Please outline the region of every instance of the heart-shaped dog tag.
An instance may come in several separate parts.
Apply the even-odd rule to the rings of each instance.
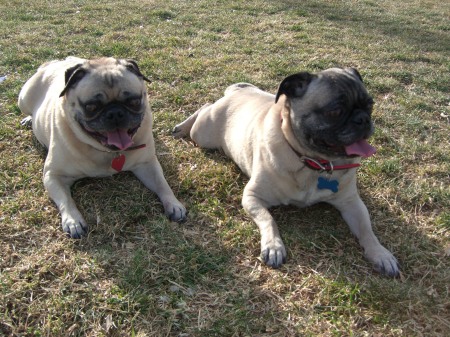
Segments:
[[[111,167],[118,172],[122,171],[123,165],[124,167],[126,157],[125,156],[124,154],[120,154],[120,155],[114,158],[113,159],[111,163]]]

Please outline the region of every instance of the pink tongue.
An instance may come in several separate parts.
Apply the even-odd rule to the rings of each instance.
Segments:
[[[114,131],[107,132],[107,144],[109,145],[113,145],[120,149],[120,150],[124,150],[131,146],[133,143],[131,138],[128,133],[128,130],[124,129],[117,129]]]
[[[357,142],[345,147],[346,153],[348,155],[357,155],[363,157],[369,157],[376,153],[376,149],[372,146],[365,140],[361,140]]]

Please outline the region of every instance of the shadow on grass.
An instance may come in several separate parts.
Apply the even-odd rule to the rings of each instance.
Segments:
[[[228,331],[247,333],[280,332],[299,333],[304,322],[305,327],[310,319],[324,319],[332,326],[336,321],[349,331],[361,329],[376,331],[385,323],[391,328],[401,330],[407,320],[413,317],[423,324],[424,332],[443,333],[446,329],[445,323],[436,323],[432,326],[423,321],[422,315],[433,317],[445,317],[446,306],[436,306],[436,294],[445,294],[447,272],[439,267],[445,262],[445,257],[436,255],[441,248],[437,241],[426,236],[412,224],[405,224],[402,218],[388,210],[387,206],[374,199],[363,189],[361,194],[372,214],[373,226],[379,240],[397,256],[402,267],[402,279],[390,279],[373,272],[371,264],[364,259],[362,250],[338,212],[331,206],[322,203],[302,210],[292,206],[276,207],[271,210],[278,224],[288,251],[288,263],[278,271],[271,270],[257,262],[259,251],[259,236],[255,225],[247,219],[245,226],[252,226],[251,233],[246,239],[245,229],[236,229],[250,247],[240,247],[240,241],[232,247],[215,246],[220,250],[226,248],[228,257],[224,262],[224,285],[229,281],[229,277],[234,278],[233,284],[241,293],[232,299],[248,303],[226,318],[235,322],[248,322],[241,325],[242,331],[234,324],[235,330]],[[227,164],[228,159],[219,152],[207,151],[207,156],[216,164]],[[216,244],[220,244],[220,239],[228,229],[214,226],[209,234],[217,237]],[[412,310],[416,302],[426,308],[426,313]],[[230,216],[237,219],[246,218],[241,212],[234,210]],[[283,321],[285,326],[279,330],[267,327]],[[247,180],[242,174],[238,178],[241,191]],[[294,321],[288,321],[289,315],[298,315]],[[229,200],[221,200],[220,204],[226,207]],[[311,277],[316,279],[311,285],[308,281]],[[212,324],[224,323],[222,318]],[[241,227],[235,221],[231,226]],[[308,290],[303,289],[307,281]],[[196,216],[189,221],[196,222]],[[197,202],[191,198],[191,203]]]
[[[160,160],[170,184],[180,199],[187,204],[190,213],[188,221],[182,224],[172,223],[164,216],[162,206],[155,194],[146,189],[131,173],[123,173],[109,178],[80,180],[73,188],[75,201],[91,227],[87,238],[80,241],[77,249],[90,255],[96,263],[104,268],[103,280],[114,279],[113,291],[108,302],[110,306],[98,314],[104,321],[109,313],[113,322],[122,322],[121,332],[132,333],[131,327],[145,334],[177,335],[187,331],[191,332],[208,331],[227,335],[237,331],[262,331],[260,326],[248,327],[247,323],[254,312],[246,309],[248,290],[238,284],[233,263],[235,252],[224,247],[217,232],[217,220],[204,215],[192,196],[194,185],[177,186],[176,159],[164,160],[164,154]],[[158,153],[167,153],[171,151],[159,143]]]
[[[444,10],[440,11],[435,10],[433,15],[429,8],[424,9],[419,6],[404,6],[405,10],[398,9],[396,15],[388,15],[397,11],[386,10],[381,3],[374,1],[364,1],[365,4],[359,8],[357,4],[348,5],[346,2],[342,2],[306,1],[299,2],[294,0],[282,0],[280,5],[283,11],[294,11],[300,16],[310,17],[315,16],[334,23],[345,28],[353,28],[366,34],[371,32],[375,38],[379,35],[383,35],[395,39],[399,39],[408,44],[415,46],[424,52],[442,52],[447,51],[450,44],[450,36],[448,33],[448,25]],[[415,20],[420,17],[425,20],[436,22],[440,21],[435,30],[431,30],[426,26]],[[426,57],[423,57],[423,61],[427,61]],[[372,10],[368,10],[371,6]]]
[[[130,173],[119,174],[110,178],[80,180],[73,188],[74,199],[91,227],[88,238],[75,242],[62,237],[59,216],[53,208],[46,213],[44,225],[34,228],[34,221],[27,221],[35,236],[35,244],[48,250],[47,256],[34,255],[34,261],[25,260],[17,272],[10,275],[12,281],[34,294],[35,300],[27,306],[18,299],[8,298],[7,303],[8,316],[15,317],[10,324],[20,327],[44,318],[36,312],[37,303],[41,307],[51,302],[53,312],[46,319],[64,318],[63,332],[73,325],[80,334],[89,334],[97,322],[110,335],[130,335],[134,331],[142,334],[177,335],[189,333],[195,336],[230,335],[269,335],[322,334],[326,331],[393,331],[386,329],[404,329],[407,320],[416,319],[416,328],[427,333],[443,331],[443,323],[435,317],[445,317],[445,278],[448,272],[442,257],[436,254],[437,244],[410,224],[404,224],[399,216],[391,213],[384,204],[370,197],[368,190],[362,189],[363,199],[367,202],[378,238],[397,256],[402,266],[404,280],[391,280],[375,274],[362,255],[361,249],[336,211],[331,207],[321,204],[309,208],[277,207],[272,210],[288,250],[288,263],[279,270],[272,270],[259,263],[259,234],[255,226],[241,210],[240,201],[242,191],[247,180],[225,156],[218,152],[205,152],[206,165],[225,166],[235,178],[236,189],[229,194],[209,190],[208,181],[202,185],[196,181],[178,177],[178,165],[185,163],[191,149],[186,145],[186,158],[177,158],[169,155],[160,157],[166,176],[176,195],[185,203],[191,212],[187,224],[170,223],[165,217],[159,200]],[[19,241],[11,232],[10,241],[19,252],[28,252],[28,240]],[[158,152],[170,153],[170,149],[158,144]],[[217,208],[211,213],[211,204],[201,205],[205,198]],[[428,328],[424,317],[435,322]],[[413,305],[419,302],[421,310],[416,312]],[[39,154],[45,158],[45,150],[38,148]],[[0,327],[0,331],[9,332],[10,327]],[[310,321],[321,321],[321,325],[311,325]]]
[[[231,194],[211,190],[207,184],[199,185],[197,181],[178,177],[178,165],[185,164],[186,159],[163,154],[160,159],[169,184],[191,212],[187,224],[170,223],[163,214],[163,208],[155,194],[148,190],[129,172],[108,178],[80,180],[73,188],[75,201],[91,226],[88,238],[75,245],[77,250],[88,254],[104,271],[97,276],[99,283],[113,281],[104,309],[92,308],[103,322],[110,315],[123,332],[130,333],[132,328],[145,333],[162,332],[172,335],[188,332],[201,335],[263,334],[287,334],[304,333],[303,328],[311,329],[310,320],[321,320],[332,329],[380,331],[385,324],[400,331],[412,316],[419,323],[424,318],[445,317],[446,306],[438,296],[446,293],[447,269],[437,241],[428,237],[412,224],[405,224],[400,216],[389,211],[386,205],[375,199],[363,187],[361,194],[369,209],[377,236],[382,243],[396,255],[402,267],[403,279],[391,280],[372,272],[370,264],[363,258],[362,250],[335,209],[325,203],[302,209],[291,207],[274,207],[272,211],[288,251],[288,262],[279,270],[270,270],[258,261],[260,237],[256,227],[242,211],[240,203],[242,191],[248,179],[221,152],[201,150],[211,165],[226,166],[235,177],[236,187]],[[424,323],[419,329],[426,333],[443,333],[445,324],[437,320],[432,326]],[[202,210],[202,202],[209,198],[214,199],[214,218]],[[171,154],[170,149],[161,143],[157,144],[158,153]],[[414,312],[414,303],[420,303],[426,311]],[[38,146],[39,153],[45,158],[45,150]],[[323,327],[309,333],[323,333]],[[209,199],[205,208],[212,207]]]
[[[363,188],[361,193],[371,213],[375,231],[380,241],[396,255],[402,266],[403,280],[391,280],[372,272],[370,264],[363,258],[361,249],[336,210],[324,203],[303,209],[292,207],[274,207],[272,211],[288,251],[288,262],[279,270],[268,269],[258,261],[260,237],[257,228],[241,210],[241,194],[247,180],[230,160],[218,151],[204,151],[206,165],[226,167],[228,182],[233,175],[235,188],[231,193],[211,190],[208,179],[202,184],[195,180],[196,172],[192,173],[193,179],[178,177],[178,166],[186,163],[191,148],[186,144],[186,157],[160,156],[166,177],[176,194],[190,210],[189,220],[184,224],[170,223],[163,214],[163,208],[155,194],[149,191],[130,173],[119,174],[110,178],[84,179],[76,183],[73,189],[75,201],[91,226],[88,238],[75,243],[75,250],[88,254],[96,267],[86,279],[79,276],[66,288],[76,292],[82,286],[87,296],[99,296],[91,305],[80,306],[84,310],[92,310],[99,322],[113,321],[118,328],[110,327],[110,332],[130,333],[134,331],[145,333],[212,335],[254,334],[283,335],[332,331],[382,331],[387,324],[390,329],[404,329],[405,322],[413,317],[424,333],[442,333],[446,326],[439,320],[428,326],[424,318],[445,317],[445,302],[438,296],[445,293],[447,272],[444,259],[436,253],[440,249],[436,241],[426,236],[412,224],[405,224],[400,216],[391,212],[382,202],[370,197],[369,192]],[[158,153],[171,153],[170,149],[159,142]],[[312,332],[311,320],[323,322]],[[421,303],[421,312],[414,311],[414,303]],[[54,271],[52,277],[65,278]],[[45,157],[45,151],[39,147],[40,154]],[[102,293],[103,284],[109,284]]]
[[[449,309],[446,299],[448,279],[448,258],[440,255],[437,242],[423,233],[415,224],[405,224],[399,214],[390,212],[384,203],[370,197],[370,192],[363,188],[362,195],[372,215],[375,231],[381,242],[394,252],[402,266],[404,280],[390,280],[373,273],[362,255],[361,249],[336,211],[331,207],[321,204],[305,209],[279,207],[272,210],[288,250],[288,263],[277,272],[262,266],[257,259],[259,252],[259,235],[255,226],[240,210],[239,195],[224,196],[204,185],[198,185],[195,180],[185,182],[177,176],[177,166],[185,160],[162,157],[162,162],[170,185],[191,211],[188,222],[182,225],[171,223],[164,217],[162,206],[155,195],[149,191],[131,174],[124,173],[110,178],[81,180],[73,188],[76,201],[91,227],[88,238],[75,243],[62,237],[53,207],[35,208],[42,214],[35,220],[22,214],[34,212],[28,202],[20,200],[8,210],[12,222],[24,218],[22,239],[10,229],[3,242],[10,250],[4,263],[9,268],[20,259],[24,260],[4,280],[11,282],[6,313],[15,319],[11,324],[31,329],[33,325],[54,328],[67,333],[91,329],[96,323],[105,326],[105,334],[131,335],[135,331],[150,335],[179,335],[184,332],[200,335],[292,335],[316,328],[310,335],[323,334],[330,326],[334,333],[352,329],[363,334],[374,330],[379,335],[404,333],[431,335],[443,332]],[[343,28],[350,27],[362,33],[372,33],[375,40],[381,35],[400,40],[423,51],[447,51],[450,37],[444,29],[429,30],[413,23],[407,12],[385,17],[376,14],[384,9],[373,0],[373,11],[359,11],[343,2],[291,1],[278,4],[286,12],[295,11],[298,16],[316,16]],[[29,58],[10,58],[26,69],[35,65]],[[209,197],[215,200],[214,211],[203,211],[202,202]],[[216,153],[208,155],[210,162],[229,163],[228,159]],[[56,255],[41,256],[42,247],[48,248]],[[427,61],[427,57],[414,53],[414,60]],[[241,189],[247,180],[236,173]],[[27,255],[35,249],[34,261],[27,260]],[[49,306],[52,313],[43,313],[38,310]],[[32,334],[33,330],[22,330],[22,334]],[[171,152],[160,145],[162,152]],[[20,281],[24,290],[18,291]],[[82,327],[84,320],[90,326]],[[13,192],[21,195],[14,186]]]

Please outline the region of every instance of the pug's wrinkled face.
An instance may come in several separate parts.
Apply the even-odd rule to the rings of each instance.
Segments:
[[[70,107],[70,111],[85,133],[103,145],[113,150],[125,150],[133,144],[133,137],[140,126],[148,107],[147,92],[143,81],[148,79],[141,74],[136,63],[130,60],[118,60],[110,57],[86,62],[66,70],[66,85],[61,95],[65,95]]]
[[[373,105],[373,101],[364,86],[360,75],[355,69],[349,68],[344,69],[336,68],[331,68],[314,75],[307,73],[296,74],[285,79],[280,86],[281,93],[285,93],[290,100],[290,115],[293,132],[300,144],[315,153],[335,157],[348,157],[357,156],[368,157],[376,151],[366,140],[373,134],[374,129],[371,117]],[[282,88],[284,82],[285,89]]]

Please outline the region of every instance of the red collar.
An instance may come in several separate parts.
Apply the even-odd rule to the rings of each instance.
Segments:
[[[302,156],[301,157],[308,168],[320,171],[326,171],[330,173],[331,173],[335,170],[344,170],[358,167],[361,165],[358,163],[353,163],[341,165],[334,165],[331,161],[320,159],[316,160],[308,157]]]
[[[123,151],[129,151],[139,149],[146,147],[146,144],[140,144],[142,145],[133,146],[126,149]]]
[[[360,163],[352,163],[340,165],[334,165],[332,161],[321,159],[314,159],[303,155],[293,148],[291,144],[287,142],[291,148],[300,158],[305,164],[308,168],[319,171],[323,172],[325,171],[331,174],[335,170],[345,170],[358,167],[360,166]]]
[[[113,153],[120,154],[125,151],[130,151],[139,149],[147,147],[146,146],[146,144],[139,144],[141,145],[132,146],[123,150],[117,149],[119,150],[102,150],[96,149],[99,151],[109,153]]]

